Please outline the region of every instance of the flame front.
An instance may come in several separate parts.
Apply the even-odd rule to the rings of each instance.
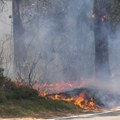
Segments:
[[[57,94],[50,96],[47,97],[50,99],[60,101],[62,100],[67,102],[71,102],[75,104],[75,105],[80,107],[81,108],[85,110],[97,110],[94,100],[92,97],[88,99],[86,97],[85,93],[80,93],[80,95],[76,97],[74,97],[66,98],[61,95]]]
[[[87,109],[94,109],[95,105],[93,98],[88,99],[87,100],[85,95],[86,94],[82,93],[75,99],[74,104],[80,107],[80,108]]]
[[[98,107],[94,101],[94,98],[90,97],[87,96],[87,93],[82,92],[78,95],[73,97],[69,96],[64,96],[66,95],[59,94],[62,91],[68,90],[72,88],[72,89],[75,88],[82,88],[88,83],[86,82],[87,83],[81,82],[70,82],[66,83],[68,82],[65,83],[63,80],[62,82],[47,84],[47,83],[40,85],[42,84],[39,84],[35,86],[34,85],[34,89],[36,89],[40,92],[39,95],[46,98],[47,99],[49,99],[57,101],[62,101],[71,102],[75,104],[75,105],[80,107],[81,108],[85,110],[92,110],[92,111],[96,110],[94,111],[98,110],[99,107]],[[50,94],[54,91],[55,92],[57,92],[58,94]]]

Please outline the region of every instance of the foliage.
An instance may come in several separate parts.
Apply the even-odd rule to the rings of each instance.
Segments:
[[[19,99],[17,100],[22,99],[28,99],[37,98],[38,96],[38,92],[37,91],[32,89],[33,88],[25,87],[22,87],[18,88],[14,88],[11,92],[13,93],[12,96],[7,96],[7,98],[13,97],[13,99]]]
[[[35,90],[27,86],[25,86],[17,87],[16,84],[6,77],[5,77],[3,73],[4,71],[1,67],[0,70],[0,102],[5,102],[6,100],[15,99],[19,100],[22,99],[28,99],[37,98],[38,96],[38,91]]]

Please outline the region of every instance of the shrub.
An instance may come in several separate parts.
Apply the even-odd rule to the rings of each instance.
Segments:
[[[19,88],[15,88],[14,93],[14,99],[28,99],[37,98],[38,96],[38,91],[35,90],[31,88],[27,87],[21,87]]]
[[[4,71],[1,67],[0,70],[0,102],[7,101],[5,100],[16,99],[18,100],[21,99],[19,100],[24,99],[28,99],[37,98],[38,96],[38,91],[26,86],[17,87],[16,84],[6,77],[4,77],[3,73]]]
[[[5,94],[5,92],[1,90],[0,91],[0,103],[6,102],[7,100]]]
[[[2,102],[6,101],[6,98],[4,88],[4,83],[5,79],[3,74],[4,70],[5,69],[0,68],[0,102]]]

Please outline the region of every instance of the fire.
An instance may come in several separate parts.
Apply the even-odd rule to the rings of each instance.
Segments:
[[[36,84],[32,87],[35,89],[39,91],[39,95],[41,96],[45,96],[52,93],[58,93],[64,91],[73,89],[77,88],[81,88],[88,84],[90,81],[91,83],[91,80],[87,80],[77,81],[76,82],[72,81],[65,82],[63,79],[61,82],[49,83],[45,83],[47,82],[43,83]]]
[[[66,91],[77,88],[82,88],[88,84],[86,81],[86,83],[84,82],[68,82],[60,81],[62,82],[50,83],[38,84],[34,86],[34,89],[37,89],[39,91],[39,95],[46,98],[47,99],[53,100],[56,101],[63,101],[70,102],[79,107],[85,110],[97,110],[97,109],[96,105],[97,106],[94,101],[94,98],[90,97],[88,97],[86,93],[82,92],[80,92],[80,94],[76,96],[67,96],[63,94],[61,94],[62,91]],[[88,81],[91,82],[91,80]],[[56,93],[58,94],[53,94]]]
[[[40,83],[33,86],[33,89],[35,89],[39,91],[39,96],[41,96],[47,99],[53,100],[56,101],[63,101],[70,102],[79,107],[83,109],[84,112],[89,111],[94,111],[92,112],[100,111],[104,109],[105,110],[102,105],[102,103],[94,96],[97,92],[94,91],[96,91],[96,89],[87,89],[87,87],[84,87],[90,82],[94,82],[94,80],[88,80],[87,82],[83,80],[81,81],[83,82],[79,81],[81,82],[76,81],[72,82],[64,82],[64,81],[53,83],[41,83],[40,85]],[[16,87],[20,87],[25,85],[19,82],[15,82]],[[95,92],[95,93],[94,95],[93,93]],[[67,92],[62,92],[65,91]],[[76,89],[77,88],[79,89]],[[58,94],[55,94],[56,93]]]
[[[80,93],[80,94],[75,100],[74,104],[80,107],[80,108],[87,109],[94,109],[95,105],[93,98],[88,99],[90,100],[86,99],[86,97],[84,93]]]
[[[61,100],[62,98],[60,95],[56,94],[55,96],[50,99],[54,100]]]
[[[75,105],[80,107],[81,108],[85,110],[97,110],[94,100],[92,97],[88,99],[86,97],[85,93],[80,93],[80,95],[76,97],[65,98],[64,96],[57,94],[50,96],[48,96],[48,99],[60,101],[63,100],[61,101],[71,102],[75,104]]]

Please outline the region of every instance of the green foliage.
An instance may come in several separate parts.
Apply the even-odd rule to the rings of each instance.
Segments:
[[[37,98],[38,96],[38,91],[35,90],[27,86],[25,86],[17,87],[16,84],[6,77],[5,78],[3,73],[4,71],[1,67],[0,69],[0,103],[3,102],[7,101],[5,100],[10,100],[17,99],[15,100],[28,99]]]
[[[0,102],[2,102],[6,101],[5,91],[4,90],[4,86],[5,78],[3,74],[4,70],[5,69],[0,68]]]
[[[5,95],[5,91],[0,90],[0,103],[6,102],[7,100]]]
[[[3,87],[4,81],[4,74],[3,76],[4,69],[0,68],[0,87]]]
[[[82,109],[81,109],[73,104],[74,103],[70,103],[62,101],[57,101],[47,100],[43,98],[40,97],[40,98],[29,100],[10,100],[5,103],[1,104],[0,105],[0,116],[4,116],[9,118],[9,117],[13,116],[11,117],[38,117],[43,118],[57,116],[61,116],[59,115],[64,116],[70,114],[80,114],[82,111]]]
[[[13,93],[14,99],[28,99],[37,98],[38,96],[38,92],[35,90],[28,87],[19,87],[21,88],[16,88],[13,90],[14,94]]]

